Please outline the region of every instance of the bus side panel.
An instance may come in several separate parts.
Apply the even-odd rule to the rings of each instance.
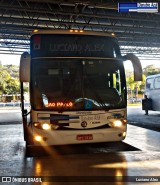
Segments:
[[[150,96],[152,100],[152,110],[156,111],[160,111],[160,89],[153,89],[155,90],[151,90],[150,95]]]
[[[155,84],[155,79],[160,77],[159,75],[151,75],[153,76],[148,76],[146,80],[146,84],[145,95],[147,95],[148,98],[152,100],[152,109],[148,109],[151,110],[156,111],[160,111],[160,88],[157,87],[157,84]]]

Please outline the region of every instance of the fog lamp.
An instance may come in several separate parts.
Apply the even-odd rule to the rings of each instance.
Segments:
[[[39,142],[42,140],[42,137],[38,135],[34,137],[35,140]]]

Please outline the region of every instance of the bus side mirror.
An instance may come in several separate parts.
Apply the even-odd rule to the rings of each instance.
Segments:
[[[126,54],[128,55],[123,56],[123,59],[126,60],[130,60],[132,63],[134,70],[134,81],[142,81],[142,67],[140,61],[138,57],[131,53]]]
[[[20,66],[19,73],[20,82],[29,82],[30,80],[30,54],[28,52],[24,52],[21,56],[20,62]]]

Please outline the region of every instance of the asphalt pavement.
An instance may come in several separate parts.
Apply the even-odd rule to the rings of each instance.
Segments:
[[[139,106],[129,106],[127,107],[128,123],[132,125],[138,126],[143,128],[147,128],[155,131],[159,131],[160,133],[160,112],[158,111],[149,111],[149,115],[145,115],[145,111],[141,109],[143,108],[142,107],[141,105]]]
[[[100,144],[98,143],[90,144],[53,147],[48,146],[39,148],[34,148],[31,156],[26,156],[25,142],[23,140],[23,129],[22,124],[15,124],[19,121],[22,123],[20,109],[12,109],[0,109],[0,166],[0,177],[15,177],[12,183],[1,183],[5,185],[6,184],[17,185],[22,184],[17,179],[21,180],[21,176],[27,179],[31,177],[52,177],[56,179],[60,177],[60,181],[54,180],[49,181],[44,179],[42,183],[22,183],[26,185],[41,185],[39,184],[48,185],[85,185],[98,185],[102,184],[123,185],[131,185],[135,184],[144,185],[149,184],[158,185],[160,181],[154,182],[145,182],[141,181],[138,183],[136,179],[139,178],[149,178],[153,177],[156,178],[160,177],[160,162],[159,157],[160,151],[160,147],[159,143],[160,133],[128,124],[127,131],[127,136],[125,140],[114,144],[110,143],[104,143]],[[159,120],[160,114],[157,112],[149,112],[148,116],[144,116],[144,111],[141,110],[141,107],[132,107],[128,107],[128,117],[129,123],[149,125],[154,126],[159,125]],[[115,177],[116,181],[108,183],[107,177]],[[129,181],[122,181],[126,176]]]
[[[10,124],[20,124],[22,123],[22,119],[20,107],[0,107],[0,123],[1,125]]]

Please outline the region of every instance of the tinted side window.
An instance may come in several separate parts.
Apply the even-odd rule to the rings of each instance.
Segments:
[[[146,81],[146,89],[153,89],[154,87],[154,78],[148,78]]]
[[[154,85],[156,89],[159,88],[160,88],[160,77],[156,77],[155,80],[155,84]]]

